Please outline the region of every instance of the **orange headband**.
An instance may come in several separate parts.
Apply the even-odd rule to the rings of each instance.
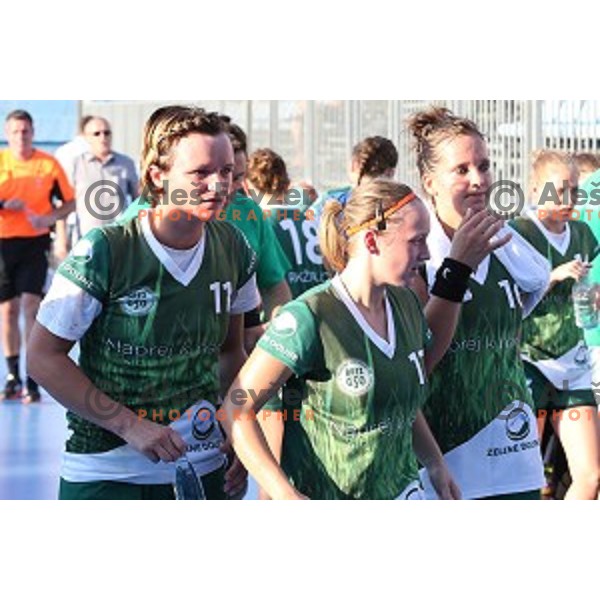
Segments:
[[[383,214],[378,215],[374,218],[358,226],[351,227],[346,230],[346,234],[348,237],[364,229],[367,229],[375,225],[378,225],[383,222],[402,207],[408,204],[416,198],[415,192],[411,192],[399,200],[393,205],[383,212]]]

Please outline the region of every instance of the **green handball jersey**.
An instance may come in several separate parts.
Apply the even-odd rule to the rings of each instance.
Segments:
[[[523,331],[523,359],[532,364],[558,389],[574,390],[591,388],[590,369],[588,351],[583,341],[583,331],[576,326],[572,297],[574,280],[570,278],[556,284],[546,295],[524,322]],[[552,269],[577,259],[583,262],[593,261],[597,244],[595,237],[588,225],[580,221],[567,222],[565,233],[559,236],[548,231],[533,212],[530,216],[517,218],[511,224],[550,264]]]
[[[416,414],[425,401],[427,388],[423,359],[428,330],[418,301],[409,289],[387,288],[386,301],[388,328],[387,340],[380,337],[371,329],[355,306],[340,280],[338,276],[331,281],[314,288],[283,308],[258,343],[259,347],[290,368],[295,375],[284,391],[285,429],[281,465],[299,491],[314,499],[391,499],[401,496],[418,478],[418,468],[412,445],[412,428]]]
[[[260,290],[266,290],[283,281],[290,268],[290,264],[273,231],[268,222],[268,217],[264,215],[262,209],[251,199],[238,192],[217,217],[217,221],[226,221],[233,225],[241,231],[256,254],[256,269],[257,285]],[[119,221],[126,222],[142,211],[148,211],[151,207],[151,203],[147,198],[141,197],[130,205]]]
[[[543,483],[533,405],[520,356],[520,340],[523,312],[520,291],[505,265],[493,254],[482,262],[476,273],[471,277],[454,337],[447,352],[430,376],[431,393],[424,410],[425,416],[464,498],[476,498],[535,489]],[[425,477],[423,481],[427,497],[433,497],[431,486]]]
[[[94,299],[102,309],[80,339],[80,368],[96,387],[139,416],[166,425],[194,429],[187,455],[208,450],[214,464],[218,451],[216,435],[218,431],[215,414],[219,391],[219,352],[227,334],[230,316],[239,291],[254,275],[255,255],[242,234],[229,223],[206,222],[203,236],[187,268],[179,268],[151,232],[148,219],[135,218],[123,223],[93,230],[81,240],[57,271],[59,275]],[[73,455],[96,455],[96,463],[87,460],[81,479],[94,480],[94,468],[106,479],[128,479],[124,460],[146,459],[141,455],[131,458],[123,448],[124,440],[69,411],[68,422],[73,434],[67,442],[67,454],[78,467],[86,462]],[[38,320],[52,332],[51,319],[45,316],[52,307],[52,300],[45,305]],[[140,483],[163,483],[150,478]],[[94,397],[84,399],[94,408]]]
[[[292,267],[287,274],[287,279],[293,298],[297,297],[314,286],[326,281],[328,277],[323,265],[323,261],[318,238],[318,227],[311,209],[294,208],[289,206],[270,206],[262,210],[268,218],[279,241]]]
[[[582,192],[585,192],[587,200],[583,206],[577,208],[581,211],[582,221],[586,223],[591,229],[595,236],[598,247],[590,276],[591,281],[596,285],[600,286],[600,180],[600,170],[596,170],[584,183],[581,187]],[[595,328],[584,332],[585,339],[589,347],[594,347],[593,350],[596,354],[598,362],[596,366],[598,375],[600,375],[600,322]]]
[[[241,230],[247,238],[257,257],[256,273],[257,277],[257,284],[260,290],[266,290],[283,281],[291,266],[278,240],[268,222],[268,216],[264,214],[260,206],[253,200],[243,195],[238,192],[227,205],[225,213],[225,220]]]

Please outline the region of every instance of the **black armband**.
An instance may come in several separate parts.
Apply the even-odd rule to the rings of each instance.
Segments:
[[[245,313],[244,314],[244,329],[248,329],[251,328],[256,327],[262,324],[261,311],[258,306],[257,308],[251,310]]]
[[[0,200],[0,210],[4,209],[5,201],[6,200]]]
[[[465,264],[450,258],[445,258],[441,266],[437,271],[435,281],[431,290],[431,294],[443,299],[453,302],[461,303],[468,288],[469,280],[470,276],[473,271],[469,266]]]

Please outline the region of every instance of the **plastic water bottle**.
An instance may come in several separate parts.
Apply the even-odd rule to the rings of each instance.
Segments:
[[[575,283],[572,289],[572,295],[574,307],[576,325],[582,329],[594,329],[598,324],[598,312],[596,308],[595,288],[591,282],[588,274],[579,281]]]
[[[174,486],[175,498],[178,500],[206,500],[204,489],[201,480],[197,475],[193,466],[185,454],[177,460],[175,464],[175,481]]]

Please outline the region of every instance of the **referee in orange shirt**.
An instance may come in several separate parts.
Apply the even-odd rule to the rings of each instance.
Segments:
[[[40,401],[38,385],[28,376],[25,391],[20,377],[19,355],[21,344],[18,319],[22,307],[25,319],[25,337],[28,338],[38,310],[47,273],[50,244],[50,227],[74,210],[74,192],[61,166],[52,156],[33,148],[34,127],[31,115],[24,110],[16,110],[7,115],[5,123],[5,133],[9,148],[0,152],[0,313],[3,349],[8,368],[8,375],[1,399],[23,399],[25,403]],[[52,198],[57,198],[63,202],[59,208],[55,208]],[[66,249],[54,249],[58,255],[66,253]]]

